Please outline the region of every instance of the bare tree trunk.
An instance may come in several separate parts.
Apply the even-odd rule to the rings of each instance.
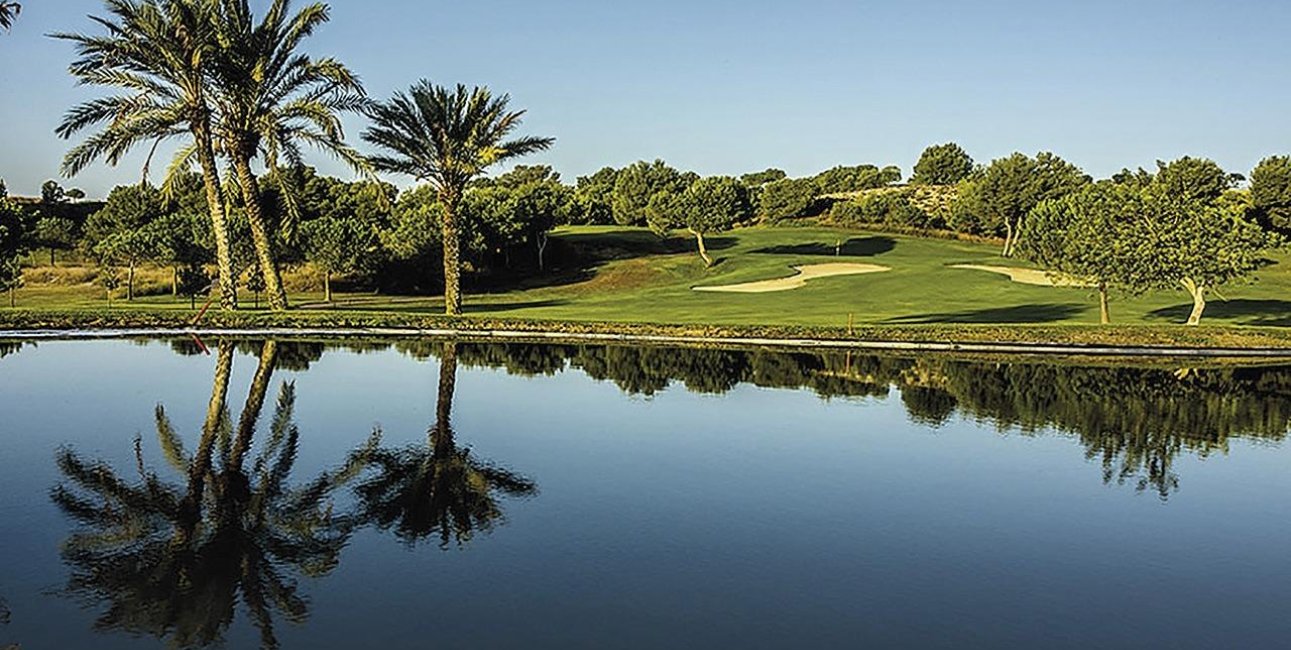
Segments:
[[[136,264],[133,260],[128,264],[127,285],[127,301],[131,303],[134,299],[134,290],[135,270]]]
[[[538,233],[537,240],[538,264],[540,271],[544,271],[545,267],[544,258],[545,250],[549,242],[549,238],[548,233]]]
[[[178,266],[172,265],[172,297],[179,297],[179,275]]]
[[[331,276],[330,271],[324,271],[325,301],[329,303],[333,302],[333,295],[331,283]]]
[[[194,122],[192,128],[198,153],[212,226],[212,233],[215,244],[221,307],[225,310],[234,310],[238,307],[236,289],[237,277],[233,270],[232,256],[229,235],[220,187],[220,181],[209,130],[209,117],[201,121]]]
[[[1014,226],[1011,220],[1005,219],[1006,236],[1002,254],[1002,256],[1007,258],[1012,257],[1014,242]]]
[[[710,267],[713,265],[713,261],[707,252],[706,246],[703,233],[691,228],[690,232],[696,237],[699,253],[704,262],[706,267]]]
[[[51,246],[49,249],[50,257],[50,267],[56,267],[55,252],[55,248]]]
[[[1200,325],[1199,324],[1206,306],[1206,300],[1205,298],[1206,288],[1204,284],[1199,284],[1190,278],[1184,278],[1181,283],[1189,293],[1193,299],[1194,305],[1186,324],[1192,326]]]
[[[443,205],[442,236],[445,289],[444,290],[445,314],[451,316],[460,316],[462,311],[460,242],[457,221],[458,197],[453,193],[441,193],[441,201]]]
[[[1100,323],[1106,325],[1111,323],[1110,311],[1109,306],[1108,289],[1106,283],[1100,283],[1099,287],[1100,301]]]
[[[237,155],[234,162],[251,232],[253,247],[261,270],[264,276],[266,292],[271,310],[282,311],[288,309],[288,301],[274,257],[271,242],[264,219],[260,201],[260,193],[257,180],[250,166],[250,159],[244,155]]]

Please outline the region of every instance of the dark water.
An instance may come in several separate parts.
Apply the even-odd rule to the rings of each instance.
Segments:
[[[0,344],[0,648],[430,648],[1281,647],[1291,638],[1291,458],[1283,445],[1291,412],[1291,367],[1183,368],[1167,365],[1069,364],[756,352],[417,342],[330,345],[296,342],[212,342],[210,355],[184,341]]]

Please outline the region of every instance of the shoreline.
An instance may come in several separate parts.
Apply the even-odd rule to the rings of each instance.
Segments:
[[[1281,346],[1244,346],[1083,343],[1056,341],[923,339],[889,340],[858,337],[771,336],[744,335],[734,332],[718,335],[703,332],[666,334],[629,331],[641,327],[628,325],[620,331],[562,331],[556,330],[459,327],[311,327],[285,326],[239,327],[111,327],[11,328],[0,326],[0,340],[21,341],[65,341],[159,339],[193,336],[203,337],[304,339],[451,339],[492,342],[625,344],[667,346],[709,346],[771,349],[791,351],[858,351],[956,353],[1026,356],[1234,359],[1291,359],[1291,342]],[[929,328],[914,328],[916,333],[930,334]]]

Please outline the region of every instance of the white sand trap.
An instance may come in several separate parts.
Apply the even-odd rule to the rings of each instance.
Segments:
[[[889,267],[870,264],[848,263],[827,263],[792,267],[798,273],[791,277],[722,286],[694,287],[693,291],[741,293],[762,293],[784,291],[801,288],[810,280],[826,277],[875,273],[890,271]]]
[[[1090,283],[1071,276],[1052,275],[1042,270],[1008,267],[981,265],[961,264],[952,266],[949,268],[977,270],[989,272],[1007,276],[1015,283],[1037,286],[1060,287],[1091,287]]]

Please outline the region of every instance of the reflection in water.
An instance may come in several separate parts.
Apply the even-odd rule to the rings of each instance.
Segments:
[[[459,545],[467,543],[476,532],[488,533],[503,517],[498,495],[529,496],[537,493],[536,485],[526,478],[476,458],[469,449],[457,444],[450,420],[458,364],[457,343],[442,344],[435,423],[429,430],[427,444],[397,449],[380,448],[366,453],[375,474],[355,488],[359,498],[360,520],[391,531],[408,544],[436,535],[445,549],[454,541]]]
[[[1291,367],[1235,367],[1180,371],[1169,368],[1077,365],[1021,360],[1007,363],[957,360],[943,356],[900,357],[843,353],[821,354],[756,351],[610,346],[560,346],[529,344],[460,344],[459,357],[468,365],[501,368],[518,375],[551,375],[573,366],[596,380],[610,380],[627,393],[651,396],[679,381],[690,391],[721,394],[743,383],[772,388],[809,388],[823,397],[885,397],[895,387],[910,418],[921,426],[942,427],[955,415],[1032,435],[1055,431],[1078,436],[1090,458],[1101,462],[1105,482],[1130,485],[1166,498],[1180,485],[1174,462],[1185,452],[1201,457],[1226,451],[1230,437],[1281,440],[1291,420]],[[403,352],[420,357],[436,352],[433,346],[424,342],[395,343]]]
[[[291,575],[322,576],[333,570],[355,522],[332,512],[331,495],[359,470],[353,465],[295,488],[288,483],[297,455],[299,432],[293,420],[295,397],[293,384],[283,384],[267,437],[251,457],[252,443],[278,356],[278,345],[271,341],[260,345],[258,367],[236,428],[225,405],[234,353],[232,346],[220,345],[211,397],[197,448],[190,455],[162,406],[156,409],[156,436],[166,461],[184,480],[170,484],[144,464],[141,439],[136,439],[134,479],[102,462],[88,462],[68,448],[58,454],[58,465],[66,480],[52,492],[55,503],[81,526],[64,544],[63,556],[72,573],[66,591],[91,607],[103,609],[95,628],[166,638],[177,648],[202,647],[220,643],[241,601],[265,648],[279,647],[273,625],[276,615],[296,624],[307,618],[308,608]]]
[[[0,629],[5,627],[10,623],[11,617],[11,612],[4,598],[0,596]],[[20,646],[15,643],[8,643],[0,636],[0,650],[19,650]]]

